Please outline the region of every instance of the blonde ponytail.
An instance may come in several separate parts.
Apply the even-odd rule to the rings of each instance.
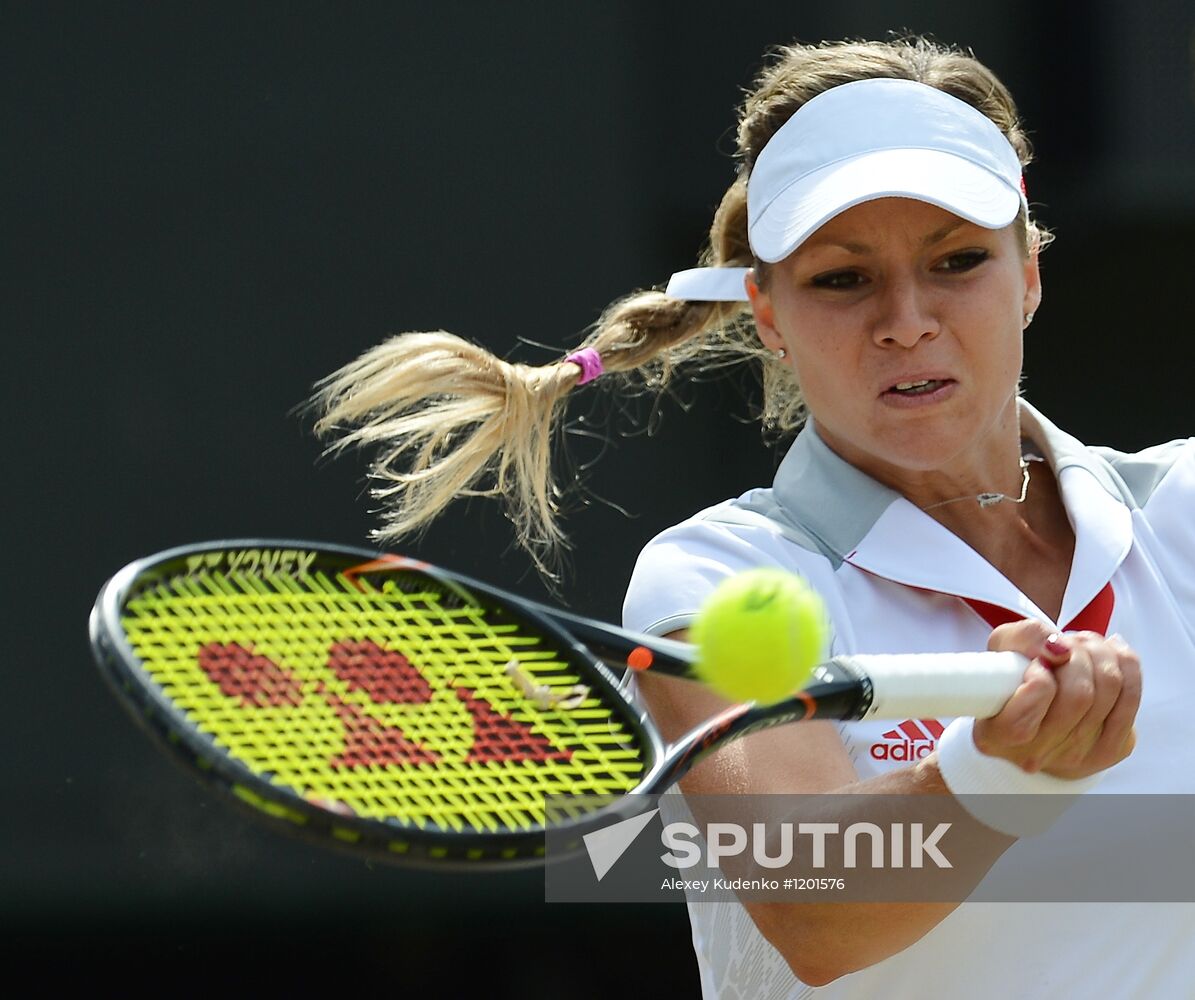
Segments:
[[[321,414],[315,429],[322,436],[336,436],[332,451],[358,446],[378,448],[371,472],[377,484],[372,493],[385,503],[383,527],[374,534],[381,540],[392,540],[421,529],[458,495],[506,496],[521,542],[530,548],[558,545],[561,539],[553,518],[552,488],[548,477],[551,416],[577,376],[576,366],[559,364],[538,368],[504,362],[476,345],[444,332],[403,334],[392,338],[320,382],[314,400]]]
[[[581,378],[581,366],[568,360],[537,367],[503,361],[476,344],[442,331],[396,335],[317,383],[312,403],[318,415],[315,433],[331,440],[331,453],[358,446],[377,450],[371,467],[372,495],[383,502],[383,522],[373,537],[387,543],[423,529],[458,496],[502,497],[519,541],[546,576],[553,576],[558,554],[568,542],[558,523],[558,491],[551,465],[553,437],[565,399]],[[584,344],[599,354],[605,373],[629,375],[656,362],[673,347],[698,334],[726,310],[720,303],[685,303],[653,290],[632,295],[610,306]],[[646,377],[651,385],[663,387],[675,366],[665,361],[658,374]]]

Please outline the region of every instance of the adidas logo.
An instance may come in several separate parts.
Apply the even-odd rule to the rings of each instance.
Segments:
[[[925,757],[934,750],[937,740],[945,729],[937,720],[931,719],[922,720],[906,720],[893,729],[883,734],[881,740],[871,745],[869,751],[872,759],[906,762],[916,761]]]

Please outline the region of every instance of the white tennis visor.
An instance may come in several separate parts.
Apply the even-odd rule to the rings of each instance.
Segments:
[[[870,79],[837,86],[808,101],[774,134],[758,157],[748,181],[748,235],[755,257],[770,264],[783,260],[828,220],[859,203],[886,197],[910,198],[934,204],[984,228],[997,229],[1010,224],[1026,204],[1018,155],[998,127],[973,106],[935,88],[909,80]],[[744,300],[741,268],[699,268],[674,275],[666,294],[696,300]]]

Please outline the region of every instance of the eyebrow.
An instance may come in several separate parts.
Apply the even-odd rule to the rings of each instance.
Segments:
[[[807,242],[805,246],[811,249],[822,247],[839,247],[853,254],[862,255],[874,252],[874,248],[866,244],[853,241],[842,241],[829,239],[819,240],[814,239]],[[957,218],[922,238],[921,245],[923,249],[931,246],[943,240],[957,229],[966,224],[966,220]]]

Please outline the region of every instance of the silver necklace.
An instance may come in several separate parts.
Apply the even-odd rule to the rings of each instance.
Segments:
[[[975,500],[981,509],[995,506],[1005,501],[1015,504],[1021,504],[1025,502],[1030,480],[1030,473],[1029,462],[1022,456],[1020,460],[1020,465],[1023,476],[1021,491],[1019,497],[1014,497],[1000,492],[982,492],[976,495],[969,495],[941,501],[921,508],[924,512],[946,505],[969,500]]]

